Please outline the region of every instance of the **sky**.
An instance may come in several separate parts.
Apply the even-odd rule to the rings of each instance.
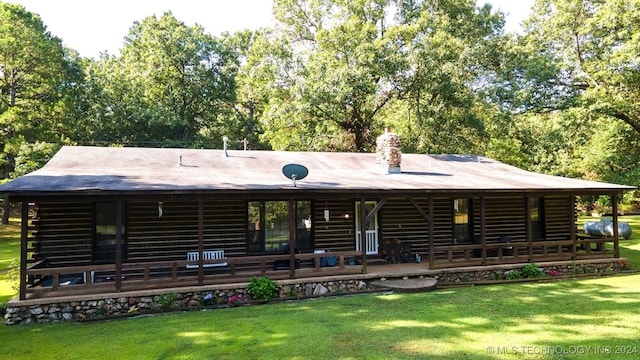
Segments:
[[[196,23],[202,25],[207,33],[217,36],[226,31],[230,33],[239,30],[269,26],[273,23],[272,0],[98,0],[0,0],[5,2],[21,4],[29,11],[38,14],[51,34],[62,39],[64,45],[77,51],[81,56],[97,58],[102,52],[117,55],[123,44],[123,40],[134,22],[153,15],[161,16],[165,11],[171,11],[175,18],[190,26]],[[477,0],[478,4],[491,3],[494,9],[501,9],[507,16],[505,31],[518,31],[522,20],[528,16],[533,0]]]

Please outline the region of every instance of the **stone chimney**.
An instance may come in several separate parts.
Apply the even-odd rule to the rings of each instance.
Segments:
[[[393,133],[390,128],[386,128],[385,133],[378,137],[376,141],[376,165],[386,174],[397,174],[401,173],[401,145],[399,136]]]

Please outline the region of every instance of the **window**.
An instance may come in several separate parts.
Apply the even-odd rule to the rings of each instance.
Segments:
[[[289,201],[250,201],[248,204],[248,238],[248,253],[275,253],[284,251],[289,243],[290,230],[289,223]],[[312,235],[312,210],[310,201],[296,201],[294,207],[295,216],[296,246],[297,250],[308,250],[313,248]]]
[[[473,228],[472,219],[472,203],[471,199],[465,198],[453,200],[453,244],[468,242],[472,241]]]
[[[543,198],[533,197],[529,198],[530,206],[530,222],[532,238],[537,240],[544,239],[545,235],[544,222],[544,203]]]
[[[94,261],[100,263],[111,263],[115,262],[116,244],[116,202],[95,203],[94,249]],[[125,224],[124,226],[125,213],[124,208],[121,213],[122,233],[122,256],[125,257]]]

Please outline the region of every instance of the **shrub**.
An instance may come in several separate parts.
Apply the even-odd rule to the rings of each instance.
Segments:
[[[539,268],[534,264],[527,264],[523,267],[522,272],[522,276],[526,278],[537,278],[545,276],[545,273]]]
[[[157,302],[157,303],[161,309],[168,309],[174,306],[176,302],[180,299],[180,295],[176,293],[173,293],[169,294],[164,294],[159,296]]]
[[[508,280],[518,279],[522,278],[522,275],[520,271],[516,269],[509,271],[505,274],[505,278]]]
[[[216,305],[217,301],[217,296],[215,295],[210,292],[206,293],[202,293],[200,296],[200,302],[202,306]]]
[[[253,299],[261,299],[267,301],[277,296],[276,295],[277,284],[266,276],[262,277],[263,278],[252,277],[248,286],[248,291],[251,295]]]

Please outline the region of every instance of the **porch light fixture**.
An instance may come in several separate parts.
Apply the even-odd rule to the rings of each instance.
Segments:
[[[328,222],[330,219],[330,214],[329,209],[324,209],[324,217],[326,222]]]
[[[163,207],[162,209],[163,202],[158,202],[158,217],[161,218],[163,214]]]
[[[344,216],[345,219],[349,219],[350,217],[351,216],[347,213],[345,213]]]

